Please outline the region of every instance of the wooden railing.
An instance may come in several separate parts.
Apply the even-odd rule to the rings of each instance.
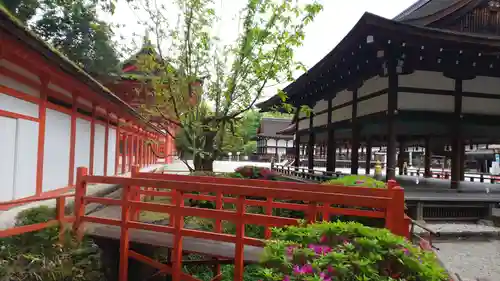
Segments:
[[[183,237],[192,237],[210,240],[234,243],[235,247],[234,260],[234,280],[243,280],[244,258],[243,250],[245,245],[263,246],[263,240],[245,236],[245,224],[264,226],[264,238],[270,238],[270,228],[297,224],[299,220],[272,214],[274,208],[303,211],[307,221],[328,220],[332,214],[339,215],[359,216],[385,219],[385,226],[395,234],[409,237],[409,222],[404,213],[404,190],[391,181],[387,190],[353,187],[347,188],[340,186],[296,183],[225,178],[187,176],[167,174],[143,173],[134,172],[131,178],[96,176],[88,176],[86,168],[78,168],[77,176],[75,232],[80,232],[85,222],[113,225],[121,228],[120,247],[120,262],[119,281],[127,281],[128,257],[133,258],[171,274],[174,281],[193,279],[182,272]],[[172,265],[164,265],[129,249],[129,229],[140,229],[173,234]],[[86,195],[86,186],[90,183],[118,184],[124,186],[122,199],[99,198]],[[87,203],[95,203],[121,206],[122,210],[120,219],[94,217],[83,214]],[[134,213],[145,210],[170,214],[170,225],[156,225],[139,222],[134,219]],[[215,221],[214,231],[204,231],[185,228],[183,224],[186,216],[191,216],[211,219]],[[184,206],[185,199],[205,200],[215,202],[215,209]],[[171,199],[170,204],[164,204],[140,201],[140,195],[167,197]],[[222,221],[228,221],[236,224],[236,235],[222,233]],[[250,213],[246,207],[259,206],[263,208],[263,214]],[[368,210],[354,209],[353,206],[371,208]],[[228,208],[226,203],[234,204],[232,208]],[[343,208],[331,206],[352,206]],[[264,198],[259,200],[250,198]]]
[[[500,182],[500,176],[497,176],[485,173],[474,173],[466,172],[464,176],[465,181],[475,182],[488,183],[494,184],[495,183]],[[438,171],[440,170],[431,170],[431,174],[432,178],[445,179],[450,179],[451,175],[450,171],[444,170]],[[412,176],[416,176],[423,177],[424,175],[424,169],[412,168],[408,168],[403,171],[404,175]]]
[[[325,181],[330,179],[340,177],[338,176],[344,175],[340,172],[330,172],[319,170],[310,170],[306,168],[298,168],[294,167],[274,164],[272,166],[272,170],[286,176],[290,176],[306,180],[313,181]]]

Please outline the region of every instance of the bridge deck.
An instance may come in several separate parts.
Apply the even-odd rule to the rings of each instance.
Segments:
[[[184,236],[183,241],[183,250],[187,252],[210,255],[209,256],[233,259],[235,254],[235,244],[231,243]],[[173,235],[169,233],[163,233],[152,231],[136,229],[129,229],[130,242],[149,245],[158,247],[173,248]],[[119,226],[104,225],[100,224],[85,222],[84,225],[85,233],[89,236],[116,240],[120,240],[121,232]],[[109,206],[88,215],[92,216],[113,219],[119,219],[121,216],[121,206]],[[254,263],[259,261],[263,249],[260,247],[245,245],[244,250],[244,258],[245,262]]]

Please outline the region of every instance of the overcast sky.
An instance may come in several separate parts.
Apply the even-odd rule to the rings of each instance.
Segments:
[[[296,53],[296,58],[310,68],[335,47],[357,22],[364,12],[369,12],[387,18],[392,18],[417,0],[321,0],[324,9],[306,29],[306,34],[304,44]],[[238,32],[238,22],[234,19],[240,9],[247,1],[245,0],[215,0],[218,8],[217,14],[222,15],[222,19],[218,25],[214,27],[222,41],[231,42],[235,37]],[[126,26],[117,30],[117,36],[122,35],[126,39],[119,42],[130,45],[133,39],[137,40],[138,36],[132,36],[133,33],[139,34],[139,39],[145,33],[144,27],[137,24],[137,19],[144,15],[132,10],[125,0],[119,0],[115,13],[108,21],[125,25]],[[275,94],[276,89],[267,89],[265,95],[268,96]],[[157,0],[160,4],[163,0]]]

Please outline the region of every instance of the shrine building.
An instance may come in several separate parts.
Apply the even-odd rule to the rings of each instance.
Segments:
[[[393,19],[387,19],[366,12],[353,28],[337,46],[314,66],[284,89],[288,96],[288,102],[298,108],[306,104],[314,110],[309,117],[302,113],[297,113],[294,120],[295,149],[306,143],[311,152],[317,143],[327,143],[327,171],[335,171],[335,150],[340,146],[349,146],[353,154],[351,158],[351,174],[358,174],[360,146],[370,155],[372,146],[385,146],[387,150],[386,174],[388,179],[395,179],[397,166],[402,174],[403,157],[396,158],[397,152],[412,146],[423,146],[425,150],[425,176],[431,176],[430,164],[431,152],[451,150],[451,187],[457,189],[464,176],[464,147],[479,144],[498,143],[500,135],[500,1],[474,0],[420,0]],[[280,98],[276,96],[258,105],[264,112],[282,104]],[[365,166],[370,167],[371,156],[366,158]],[[313,162],[310,158],[310,170]]]
[[[172,140],[153,123],[143,118],[138,111],[121,98],[28,30],[0,6],[0,176],[2,189],[0,193],[0,202],[6,202],[34,196],[42,197],[48,195],[66,192],[74,186],[77,167],[84,166],[89,168],[89,173],[96,175],[111,175],[126,174],[133,164],[147,167],[157,163],[152,150],[162,147],[166,151],[173,152]],[[4,209],[9,206],[3,205],[0,209]]]

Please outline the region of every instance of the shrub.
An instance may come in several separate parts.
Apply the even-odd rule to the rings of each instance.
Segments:
[[[81,281],[106,280],[101,269],[100,253],[99,248],[90,240],[85,240],[79,244],[68,232],[63,245],[59,243],[59,227],[50,227],[45,229],[38,231],[0,239],[0,280],[4,280],[15,281],[19,280],[30,281],[64,281],[68,280]],[[30,225],[45,222],[55,218],[55,209],[44,206],[25,210],[17,215],[16,226]]]
[[[243,166],[235,169],[235,173],[241,175],[241,177],[245,178],[254,179],[275,180],[280,180],[280,174],[275,172],[268,168],[263,167],[251,166]]]
[[[358,223],[329,222],[308,225],[294,226],[273,230],[273,240],[269,240],[264,250],[262,262],[262,276],[264,281],[279,280],[296,280],[351,281],[355,280],[372,281],[443,281],[448,280],[447,273],[439,264],[433,252],[426,252],[412,245],[405,238],[394,235],[385,229],[376,229],[364,226]]]
[[[360,175],[347,175],[339,178],[333,179],[323,182],[323,184],[339,185],[348,186],[370,187],[373,188],[386,188],[386,184],[382,181],[375,180],[374,178],[368,176]]]

